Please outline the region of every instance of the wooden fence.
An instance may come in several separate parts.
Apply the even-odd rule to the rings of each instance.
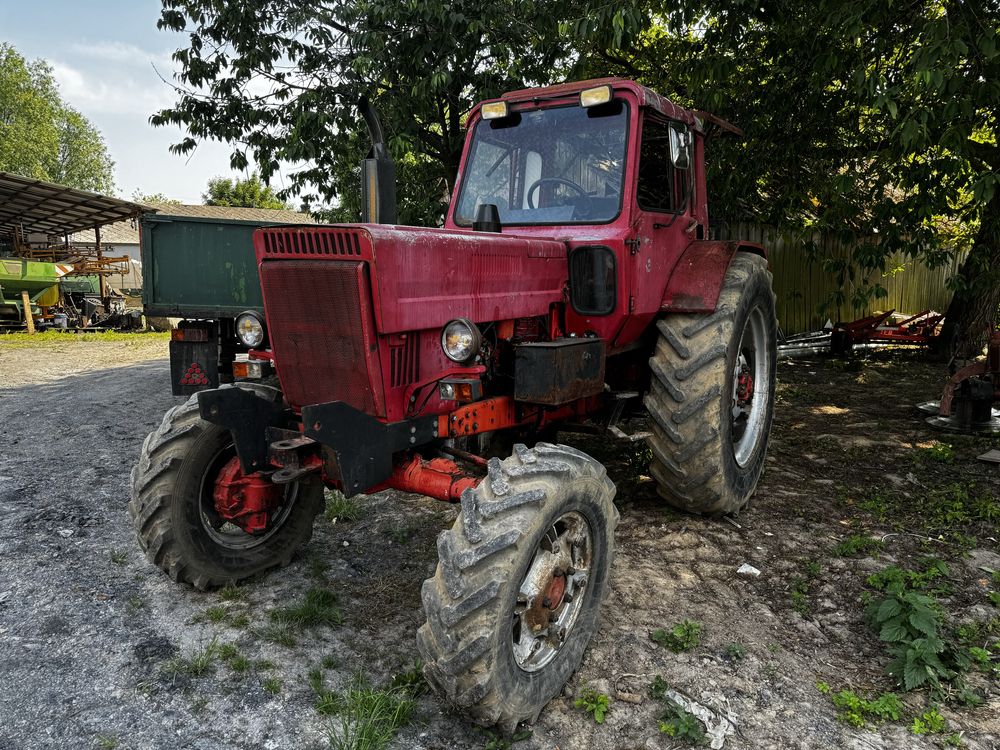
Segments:
[[[779,232],[770,227],[758,225],[736,224],[721,227],[713,234],[720,239],[744,239],[760,243],[767,248],[774,282],[779,323],[786,335],[820,329],[828,318],[835,323],[838,319],[851,320],[879,311],[894,309],[900,313],[915,313],[928,309],[945,312],[952,295],[946,285],[947,279],[957,273],[962,258],[953,256],[945,265],[931,269],[918,260],[895,258],[888,262],[887,269],[896,269],[885,274],[874,272],[867,283],[877,282],[888,291],[888,297],[872,300],[863,307],[855,309],[851,303],[851,289],[845,287],[846,301],[839,309],[831,302],[838,289],[836,277],[821,266],[821,258],[850,259],[853,245],[828,236],[814,236],[815,249],[812,259],[804,243],[789,232]]]

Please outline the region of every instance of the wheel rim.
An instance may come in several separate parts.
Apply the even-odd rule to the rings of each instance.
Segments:
[[[742,467],[748,464],[765,434],[770,395],[771,359],[769,348],[770,344],[763,310],[759,307],[754,307],[749,314],[742,333],[734,367],[730,408],[733,449],[736,462]]]
[[[536,672],[550,663],[569,639],[583,605],[592,562],[593,548],[593,534],[589,521],[579,512],[570,512],[563,515],[551,524],[541,539],[526,573],[519,586],[513,611],[512,642],[514,658],[519,668],[526,672]]]
[[[268,529],[263,534],[249,534],[235,524],[223,518],[216,512],[213,494],[216,480],[222,468],[235,454],[235,445],[230,445],[220,450],[209,464],[201,480],[199,491],[199,516],[204,530],[211,540],[222,547],[237,550],[244,550],[260,546],[277,533],[287,520],[291,513],[299,494],[299,486],[297,482],[286,485],[282,503],[274,512]]]

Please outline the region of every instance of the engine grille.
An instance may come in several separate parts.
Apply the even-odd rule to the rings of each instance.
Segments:
[[[367,267],[362,261],[301,260],[265,261],[261,265],[261,279],[270,338],[279,377],[287,400],[296,407],[333,401],[343,401],[371,415],[382,416],[384,411],[381,387],[381,373],[377,351]]]

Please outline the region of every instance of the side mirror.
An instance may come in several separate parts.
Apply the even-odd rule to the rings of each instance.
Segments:
[[[671,124],[669,131],[669,141],[671,162],[676,169],[685,171],[690,168],[691,160],[691,135],[686,126],[675,124]]]

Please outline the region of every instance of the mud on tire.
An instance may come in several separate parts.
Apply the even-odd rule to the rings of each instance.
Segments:
[[[749,501],[762,473],[773,411],[776,346],[776,325],[771,278],[765,258],[741,251],[732,259],[715,312],[708,314],[678,314],[665,316],[657,322],[658,338],[650,363],[652,384],[644,402],[651,417],[651,435],[648,440],[652,453],[650,470],[658,485],[658,492],[670,505],[686,511],[713,515],[738,512]],[[736,371],[741,353],[753,372],[751,414],[742,425],[744,430],[754,430],[744,439],[732,412],[737,385]],[[747,342],[760,338],[753,354],[748,356]]]
[[[566,446],[541,443],[531,450],[519,444],[507,460],[490,459],[488,478],[462,495],[462,510],[454,526],[438,536],[439,562],[434,576],[423,583],[422,598],[427,622],[418,630],[418,644],[428,682],[475,721],[513,732],[521,721],[534,721],[547,702],[556,696],[579,665],[598,624],[598,612],[606,590],[614,549],[614,531],[619,517],[612,501],[616,490],[600,464],[582,452]],[[566,546],[575,536],[558,537],[560,528],[568,528],[569,518],[586,527],[588,549],[586,570],[568,566],[563,584],[574,596],[559,593],[558,612],[543,611],[556,626],[575,612],[562,641],[553,633],[551,642],[533,632],[515,641],[528,614],[524,595],[525,577],[555,553],[566,554]],[[524,661],[524,638],[546,642],[533,662]],[[582,565],[582,542],[572,544],[572,562]]]
[[[235,454],[229,430],[200,418],[197,395],[166,413],[160,426],[145,438],[138,463],[131,473],[131,497],[128,508],[141,547],[149,561],[161,568],[175,581],[189,583],[202,590],[225,585],[290,562],[293,553],[310,539],[314,519],[323,505],[323,487],[317,480],[304,481],[291,489],[287,500],[290,505],[276,528],[259,537],[247,535],[231,544],[223,543],[207,530],[204,512],[206,491],[210,503],[214,473],[218,463]],[[240,384],[234,387],[247,388],[270,400],[281,401],[282,395],[275,389],[258,385]]]

